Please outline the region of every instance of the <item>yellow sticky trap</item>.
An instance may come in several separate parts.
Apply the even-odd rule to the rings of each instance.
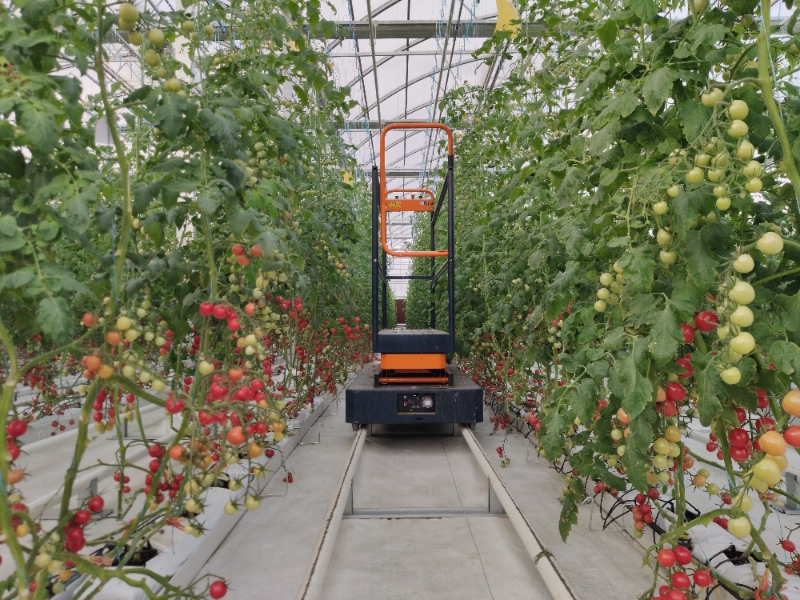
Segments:
[[[497,8],[498,12],[497,23],[495,33],[499,31],[507,31],[511,32],[511,37],[515,38],[520,34],[521,28],[521,23],[512,23],[512,21],[520,21],[519,13],[510,0],[497,0]]]
[[[348,171],[343,171],[343,182],[348,185],[352,185],[353,183],[353,178],[352,174]]]

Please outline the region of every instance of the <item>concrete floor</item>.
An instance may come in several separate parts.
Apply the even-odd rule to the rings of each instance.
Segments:
[[[326,580],[324,599],[482,599],[548,598],[547,590],[506,517],[477,512],[487,506],[488,487],[460,434],[448,437],[450,426],[439,430],[437,437],[394,436],[391,430],[374,429],[377,435],[367,439],[354,484],[354,516],[344,519]],[[239,599],[265,597],[287,600],[295,599],[304,578],[327,511],[353,441],[352,428],[344,422],[343,398],[339,400],[339,415],[323,416],[306,437],[315,441],[319,430],[321,444],[299,446],[286,461],[295,478],[286,496],[265,498],[259,511],[247,512],[199,574],[213,573],[229,580],[229,598]],[[515,499],[581,598],[588,600],[610,597],[635,598],[648,588],[652,571],[642,567],[641,548],[619,531],[589,531],[587,506],[567,545],[561,542],[557,527],[563,478],[543,460],[526,460],[526,441],[517,433],[507,436],[506,451],[512,460],[510,467],[501,470],[495,450],[503,438],[492,434],[487,415],[475,432]],[[285,485],[277,478],[266,491],[280,492]],[[421,511],[424,518],[402,518]]]

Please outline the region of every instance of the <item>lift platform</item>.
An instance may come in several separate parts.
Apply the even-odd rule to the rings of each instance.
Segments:
[[[367,424],[456,423],[475,424],[483,419],[483,390],[446,361],[455,348],[454,176],[453,134],[443,123],[392,123],[382,129],[380,140],[380,168],[372,167],[372,321],[373,351],[380,356],[380,361],[364,366],[346,390],[346,421],[356,426]],[[436,129],[444,131],[448,137],[447,173],[438,197],[430,189],[387,189],[385,149],[386,137],[391,130]],[[397,279],[429,281],[430,287],[429,327],[424,329],[387,329],[388,282]],[[391,212],[426,212],[430,214],[430,248],[426,250],[403,250],[390,248],[387,239],[387,215]],[[388,275],[388,256],[429,259],[430,273],[426,275]],[[438,330],[435,300],[437,282],[446,275],[447,287],[447,331]],[[436,225],[444,206],[447,223],[447,244],[445,249],[436,249]]]

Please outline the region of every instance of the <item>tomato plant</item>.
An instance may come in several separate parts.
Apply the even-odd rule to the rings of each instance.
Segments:
[[[199,535],[204,493],[237,461],[247,464],[254,477],[228,483],[228,490],[242,489],[249,510],[261,503],[252,478],[265,474],[258,460],[291,434],[289,423],[325,392],[335,392],[352,367],[369,359],[369,333],[358,317],[369,312],[369,212],[360,204],[366,194],[361,181],[343,182],[342,170],[355,171],[354,162],[331,123],[340,123],[352,103],[332,81],[327,57],[313,47],[303,32],[322,26],[318,5],[284,0],[276,2],[188,3],[175,12],[154,12],[150,3],[15,2],[0,9],[0,319],[0,437],[7,439],[0,470],[5,490],[0,501],[0,524],[15,570],[0,587],[10,598],[61,592],[77,572],[88,574],[94,590],[126,575],[126,566],[158,531],[184,518],[183,532]],[[77,435],[71,439],[71,463],[60,483],[58,519],[43,522],[28,505],[24,453],[37,451],[24,435],[45,418],[57,427],[69,410]],[[113,471],[112,493],[92,496],[83,506],[71,507],[81,473],[95,467],[82,464],[88,444],[103,444],[107,430],[117,436],[106,459]],[[170,435],[158,445],[146,439],[142,412],[149,404],[165,409]],[[112,78],[109,62],[120,52],[142,72],[132,83]],[[166,596],[198,597],[202,584],[179,590],[144,566],[142,572],[160,581]],[[119,566],[99,567],[87,555],[110,543]],[[207,592],[222,598],[227,584],[214,580]],[[222,23],[236,38],[219,39],[213,23]],[[13,401],[20,389],[26,399]]]
[[[579,503],[591,489],[655,491],[673,499],[676,508],[656,548],[675,543],[703,520],[688,520],[684,510],[689,488],[701,489],[718,502],[717,524],[725,523],[765,560],[774,582],[783,582],[782,556],[763,539],[764,522],[751,521],[725,499],[751,487],[765,500],[787,494],[780,486],[782,444],[773,434],[757,445],[766,428],[797,442],[788,418],[798,414],[795,388],[800,381],[799,265],[800,179],[798,172],[800,124],[794,75],[799,61],[789,50],[798,33],[792,25],[785,38],[771,35],[770,2],[661,2],[633,0],[608,7],[595,2],[526,3],[523,19],[543,24],[544,35],[487,41],[486,51],[512,43],[522,55],[505,82],[494,87],[461,87],[445,96],[444,111],[459,134],[456,146],[457,333],[462,364],[506,412],[496,418],[522,419],[532,425],[541,455],[569,466],[588,480],[586,488],[573,480],[564,490],[560,530],[565,539],[577,519]],[[710,456],[692,451],[675,432],[696,424],[711,428],[707,447],[713,464],[726,472],[727,488],[718,486],[696,467]],[[410,322],[424,314],[429,302],[425,287],[412,284],[407,304]],[[654,585],[649,596],[684,597],[685,578],[661,594]],[[711,578],[696,571],[696,585],[708,585]]]

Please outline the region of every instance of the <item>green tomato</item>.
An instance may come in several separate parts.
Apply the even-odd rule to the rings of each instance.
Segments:
[[[671,244],[672,240],[672,235],[667,231],[663,229],[659,229],[657,233],[656,239],[658,244],[663,247],[667,247]]]
[[[225,504],[224,508],[224,512],[228,515],[233,515],[237,513],[238,512],[238,508],[234,502],[230,501]]]
[[[657,454],[664,455],[668,454],[670,447],[670,442],[665,438],[662,437],[655,440],[653,444],[653,449]]]
[[[601,300],[597,300],[594,304],[594,308],[596,312],[605,312],[607,305],[606,301],[599,299]]]
[[[653,467],[659,470],[662,470],[667,468],[669,464],[669,461],[666,455],[662,454],[658,454],[652,458],[652,463]]]
[[[161,29],[157,28],[152,28],[148,31],[147,36],[148,40],[154,45],[160,47],[165,42],[165,37],[164,33]]]
[[[741,280],[737,280],[734,285],[728,293],[728,296],[738,304],[741,305],[745,305],[751,303],[755,297],[755,291],[749,283]]]
[[[754,160],[750,160],[742,169],[742,173],[749,178],[760,177],[763,172],[763,168],[760,162]]]
[[[613,282],[613,277],[610,273],[606,272],[602,274],[601,275],[599,279],[600,283],[604,286],[610,286]]]
[[[667,266],[671,265],[675,263],[677,259],[677,253],[674,251],[670,251],[662,250],[659,254],[659,258],[663,265]]]
[[[707,176],[710,182],[716,183],[721,182],[725,174],[724,170],[720,168],[716,168],[714,169],[708,169]]]
[[[680,186],[676,184],[674,184],[667,189],[667,195],[672,198],[676,197],[680,194],[681,190]]]
[[[697,184],[701,183],[704,179],[704,174],[702,169],[698,167],[694,167],[688,171],[686,175],[686,179],[687,183],[692,184]]]
[[[731,118],[735,120],[743,120],[748,116],[749,108],[746,102],[742,100],[733,100],[730,105],[728,111]]]
[[[254,510],[258,509],[261,503],[261,499],[256,496],[252,495],[248,495],[246,498],[245,503],[247,510]]]
[[[730,316],[730,322],[737,327],[749,327],[754,322],[754,315],[752,311],[749,307],[743,305],[736,308]]]
[[[714,496],[718,495],[720,491],[720,487],[716,484],[714,483],[710,483],[706,486],[706,490],[710,495]]]
[[[120,4],[119,9],[119,18],[130,22],[134,22],[138,21],[140,15],[138,9],[132,4],[127,2]]]
[[[610,292],[607,288],[603,287],[605,288],[600,288],[597,292],[597,298],[601,300],[607,300],[610,296]]]
[[[161,60],[159,54],[155,51],[151,49],[146,49],[144,56],[144,61],[147,65],[151,67],[155,67],[160,64]]]
[[[728,519],[728,530],[731,534],[740,539],[749,536],[751,529],[751,524],[749,520],[746,516],[735,518]]]
[[[730,348],[735,352],[742,355],[750,354],[755,348],[755,339],[749,332],[741,332],[730,341]]]
[[[139,46],[143,43],[144,39],[142,33],[136,31],[132,31],[129,35],[129,42],[135,46]]]
[[[727,186],[723,185],[718,185],[714,187],[713,192],[716,197],[724,197],[728,195],[728,191]]]
[[[739,144],[736,151],[736,155],[738,159],[743,160],[749,160],[754,156],[755,148],[753,144],[747,140],[742,140]]]
[[[753,475],[771,487],[778,484],[780,481],[782,476],[780,468],[774,461],[767,458],[764,458],[753,466]]]
[[[757,242],[757,248],[763,253],[769,255],[774,255],[779,253],[783,250],[784,242],[779,234],[772,232],[766,232]]]
[[[739,273],[745,274],[751,272],[754,268],[754,261],[752,257],[748,254],[742,254],[738,257],[737,257],[733,263],[733,269]]]
[[[713,88],[707,92],[701,95],[701,101],[703,105],[709,108],[713,108],[717,103],[721,101],[724,95],[723,91],[718,88]]]
[[[734,119],[731,123],[727,131],[729,136],[735,139],[742,137],[748,133],[748,128],[747,124],[743,121],[738,119]]]
[[[726,211],[730,208],[731,204],[731,199],[728,197],[720,197],[716,200],[715,204],[718,210],[722,211]]]
[[[698,154],[695,158],[695,164],[700,167],[707,167],[710,163],[712,157],[708,154],[704,152]]]
[[[724,382],[729,385],[734,385],[738,383],[741,379],[741,374],[740,370],[736,367],[730,367],[724,370],[719,374]]]
[[[668,204],[663,201],[659,201],[653,205],[653,210],[654,214],[661,216],[667,213],[668,209]]]

